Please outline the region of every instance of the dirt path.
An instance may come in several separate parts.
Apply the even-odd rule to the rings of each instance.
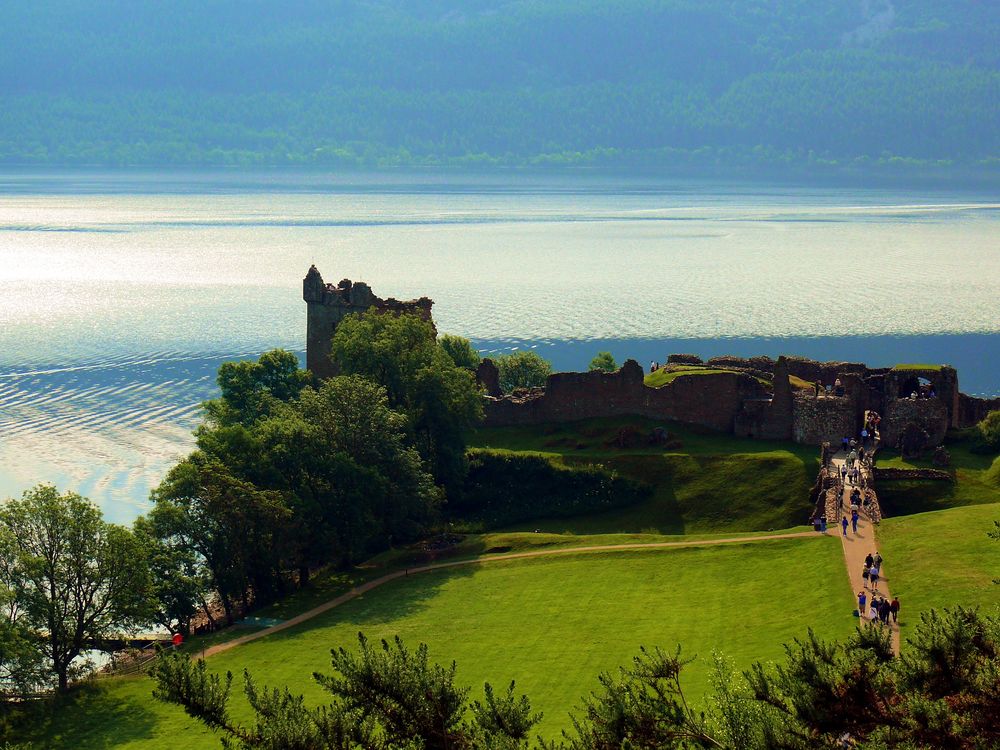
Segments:
[[[390,573],[356,587],[333,599],[274,626],[213,646],[205,650],[201,655],[207,657],[296,626],[341,605],[393,580],[415,574],[454,567],[565,554],[589,553],[705,546],[809,537],[815,538],[820,536],[813,531],[806,531],[756,536],[672,542],[636,543],[559,548],[524,552],[429,564]]]
[[[842,533],[841,527],[831,520],[830,532],[840,534],[849,578],[854,596],[854,606],[857,607],[857,594],[864,590],[869,603],[872,595],[871,589],[866,589],[862,575],[866,556],[870,553],[874,555],[878,550],[875,528],[866,512],[861,510],[857,534],[849,525],[846,537]],[[900,649],[900,636],[898,624],[892,622],[890,616],[890,624],[893,650],[898,656]],[[846,482],[841,496],[846,516],[850,520],[850,493],[854,486]],[[883,571],[878,584],[879,597],[892,598]],[[831,462],[839,468],[845,462],[846,454],[840,451],[831,458]],[[859,621],[867,621],[864,615]]]

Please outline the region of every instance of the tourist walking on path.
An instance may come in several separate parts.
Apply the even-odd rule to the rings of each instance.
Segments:
[[[898,622],[898,615],[900,604],[898,597],[894,597],[890,605],[890,610],[892,617],[894,623]]]
[[[864,565],[862,577],[864,582],[864,587],[868,588],[869,581],[870,577],[870,566],[867,564]]]
[[[846,516],[844,516],[841,523],[842,527],[843,536],[847,538],[848,532],[848,520]]]
[[[874,563],[874,558],[871,552],[866,557],[864,562],[866,567],[871,568]]]
[[[871,567],[869,574],[872,591],[877,591],[878,584],[879,578],[879,568],[875,567]]]
[[[866,592],[863,590],[858,593],[858,608],[859,616],[863,618],[865,611],[865,607],[867,599]]]
[[[872,565],[875,567],[880,569],[882,567],[883,559],[880,553],[876,550],[872,559]]]
[[[851,520],[854,534],[857,535],[858,531],[859,512],[857,508],[852,508]]]

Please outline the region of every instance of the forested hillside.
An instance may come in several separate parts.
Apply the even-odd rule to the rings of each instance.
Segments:
[[[292,3],[268,0],[39,0],[0,4],[0,162],[10,164],[635,164],[694,165],[726,162],[751,165],[949,163],[990,169],[1000,160],[1000,4],[989,0],[303,0]]]

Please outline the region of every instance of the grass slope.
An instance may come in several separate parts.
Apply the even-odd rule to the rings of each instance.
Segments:
[[[328,650],[338,646],[353,647],[359,629],[372,638],[401,636],[411,645],[427,641],[434,659],[459,663],[459,679],[479,694],[484,680],[501,686],[513,678],[545,717],[539,731],[550,738],[567,725],[566,715],[595,684],[598,673],[628,662],[642,644],[672,648],[679,642],[688,656],[698,654],[685,679],[691,695],[699,698],[706,689],[712,650],[726,652],[745,668],[752,660],[780,658],[782,644],[814,627],[822,637],[845,637],[854,624],[840,546],[835,539],[819,537],[726,546],[637,552],[561,556],[441,571],[399,580],[305,624],[210,659],[211,668],[238,674],[247,666],[262,683],[290,685],[316,703],[324,697],[309,677],[313,670],[329,671]],[[43,748],[162,750],[216,748],[219,741],[175,709],[150,699],[151,683],[145,679],[117,680],[81,694],[60,713],[58,723],[38,721],[33,739]],[[795,593],[795,607],[778,606],[787,599],[790,570]],[[240,696],[234,712],[245,719],[247,710]]]
[[[878,489],[880,501],[887,516],[896,516],[964,506],[992,503],[1000,503],[1000,456],[995,457],[971,452],[973,442],[966,436],[951,434],[945,444],[952,458],[948,470],[954,478],[954,482],[926,481],[884,481],[879,483]],[[905,468],[937,468],[928,460],[901,459],[897,454],[888,453],[880,456],[879,466]]]
[[[1000,586],[993,584],[993,579],[1000,576],[1000,543],[987,537],[987,533],[993,530],[993,522],[1000,519],[1000,504],[994,503],[885,519],[878,528],[878,535],[892,592],[899,597],[903,606],[911,614],[934,607],[954,606],[959,604],[989,607],[1000,605]],[[903,638],[916,623],[915,619],[906,618],[902,632]]]
[[[582,534],[607,533],[649,533],[668,534],[780,529],[803,523],[809,511],[808,494],[818,468],[817,450],[810,446],[746,439],[683,425],[636,418],[616,418],[528,428],[495,428],[479,430],[473,441],[480,447],[541,453],[564,463],[591,463],[650,484],[654,491],[649,501],[624,509],[570,519],[539,520],[527,522],[511,529]],[[615,448],[615,436],[623,429],[633,428],[644,436],[658,426],[666,426],[680,447],[667,448],[642,444],[632,448]]]

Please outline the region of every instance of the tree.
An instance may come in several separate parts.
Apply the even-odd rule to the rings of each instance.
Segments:
[[[208,578],[193,549],[181,543],[162,526],[162,516],[158,515],[152,518],[141,516],[134,521],[133,530],[147,551],[151,578],[151,597],[153,605],[153,620],[171,633],[190,634],[192,620],[209,592]]]
[[[598,371],[610,373],[616,371],[618,367],[614,358],[610,352],[604,351],[598,353],[592,360],[589,366],[589,371]]]
[[[297,396],[310,380],[309,372],[301,369],[296,355],[286,350],[276,349],[263,353],[257,361],[234,361],[222,363],[218,372],[217,381],[221,391],[221,398],[206,402],[205,409],[210,421],[221,426],[237,424],[248,425],[267,414],[275,402],[287,401]]]
[[[55,675],[60,690],[66,690],[75,659],[96,643],[113,635],[116,630],[148,622],[150,618],[150,579],[144,547],[130,530],[104,521],[99,510],[87,500],[73,493],[59,494],[52,485],[40,485],[24,494],[21,500],[11,500],[0,512],[0,525],[13,545],[14,599],[33,629],[43,637],[41,648]]]
[[[988,413],[984,419],[977,424],[977,431],[983,447],[987,453],[1000,452],[1000,410],[995,410]]]
[[[45,686],[48,681],[45,674],[44,659],[36,634],[31,628],[24,611],[17,601],[16,594],[20,579],[16,541],[8,529],[0,527],[0,703],[16,701],[25,695]],[[4,734],[0,727],[0,740]]]
[[[252,601],[269,601],[282,587],[281,555],[285,545],[285,522],[291,514],[282,493],[261,489],[250,482],[235,476],[228,466],[200,451],[196,452],[170,470],[164,480],[152,493],[156,505],[148,516],[161,541],[193,552],[223,604],[228,624],[234,621],[234,605],[238,600],[246,610]]]
[[[236,741],[242,750],[292,748],[313,750],[517,750],[525,747],[530,731],[542,716],[532,713],[528,698],[515,695],[514,682],[499,696],[488,683],[484,689],[484,700],[468,703],[468,689],[455,685],[456,665],[445,668],[430,662],[426,645],[421,644],[415,653],[408,650],[399,638],[373,647],[360,632],[358,654],[340,648],[332,651],[333,675],[314,674],[314,678],[334,699],[327,707],[307,709],[302,698],[284,689],[259,690],[250,675],[245,671],[245,692],[257,722],[250,728],[236,724],[227,712],[233,674],[223,677],[208,673],[204,661],[194,663],[176,654],[162,660],[152,669],[156,683],[155,698],[182,706],[188,714]]]
[[[443,334],[438,339],[439,344],[457,366],[470,370],[475,371],[481,362],[481,356],[468,339],[453,334]]]
[[[415,315],[387,315],[373,311],[360,315],[350,315],[339,324],[332,340],[331,357],[341,374],[362,376],[384,387],[390,408],[406,414],[411,440],[438,483],[456,492],[466,471],[465,448],[469,432],[482,419],[483,409],[481,395],[472,373],[456,364],[436,340],[433,324]]]
[[[520,351],[509,354],[497,356],[494,360],[499,372],[500,387],[505,393],[509,393],[518,388],[540,387],[545,385],[547,377],[552,373],[551,364],[536,353],[531,351]]]

